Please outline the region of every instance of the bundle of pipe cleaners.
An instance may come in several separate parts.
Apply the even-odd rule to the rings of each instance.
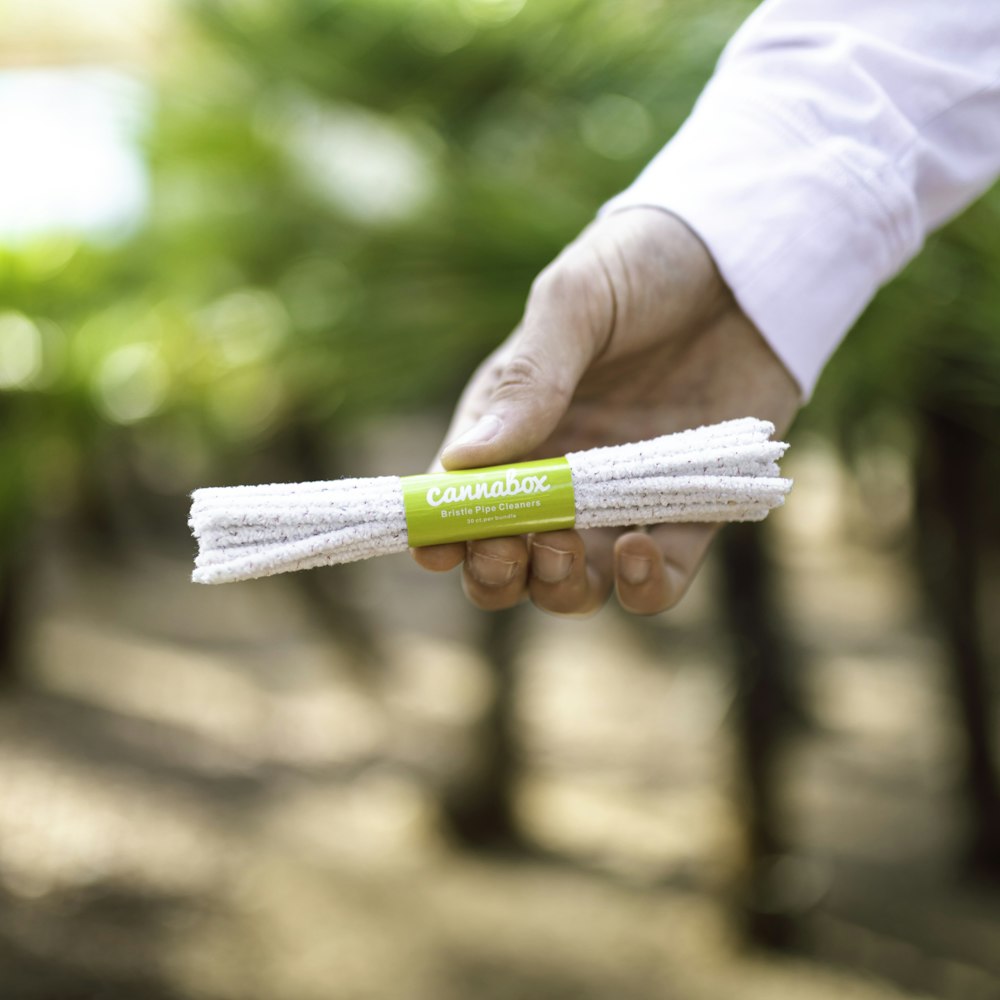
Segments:
[[[756,521],[783,502],[792,482],[781,477],[777,464],[788,445],[770,440],[775,427],[767,421],[744,418],[655,438],[651,440],[572,453],[564,457],[571,483],[570,524],[578,528],[635,526],[671,522]],[[404,498],[406,478],[389,476],[306,483],[198,489],[194,494],[189,523],[200,547],[192,579],[203,584],[231,582],[404,551],[414,542]],[[500,520],[492,535],[517,534],[529,529]],[[477,470],[466,473],[442,473],[438,478],[474,474]],[[542,505],[535,501],[510,507]]]

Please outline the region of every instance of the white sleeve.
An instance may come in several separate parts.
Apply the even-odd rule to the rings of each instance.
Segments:
[[[954,215],[988,187],[1000,171],[1000,0],[766,0],[734,35],[688,120],[629,188],[611,200],[601,212],[642,205],[660,206],[682,218],[704,241],[735,296],[808,396],[830,354],[876,292],[918,252],[927,233]]]

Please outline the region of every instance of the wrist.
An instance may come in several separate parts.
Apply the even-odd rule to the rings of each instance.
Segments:
[[[625,205],[599,217],[590,229],[601,251],[617,300],[617,325],[630,330],[641,339],[652,341],[668,336],[680,343],[716,321],[724,314],[739,308],[704,242],[685,221],[671,211],[657,207],[638,205]]]

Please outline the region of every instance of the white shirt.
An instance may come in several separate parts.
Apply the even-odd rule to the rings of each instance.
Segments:
[[[735,296],[808,396],[826,360],[876,292],[919,251],[926,235],[982,193],[1000,172],[1000,0],[766,0],[734,35],[688,120],[630,187],[607,204],[602,212],[640,205],[660,206],[682,218],[704,241]]]

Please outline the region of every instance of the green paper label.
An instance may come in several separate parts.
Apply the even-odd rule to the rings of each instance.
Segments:
[[[569,528],[574,525],[575,507],[571,470],[565,457],[478,469],[426,474],[401,478],[409,544],[416,547],[434,544]]]

